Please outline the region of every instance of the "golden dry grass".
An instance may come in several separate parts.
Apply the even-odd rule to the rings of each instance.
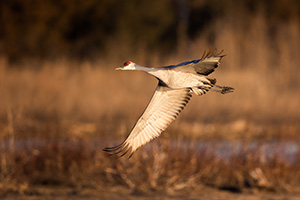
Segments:
[[[248,70],[229,71],[221,67],[214,77],[221,77],[219,82],[237,88],[234,93],[227,95],[209,93],[201,97],[194,97],[178,120],[174,122],[160,138],[140,150],[130,160],[124,159],[117,160],[106,157],[101,150],[105,145],[114,145],[122,141],[147,103],[156,85],[156,80],[141,73],[119,72],[112,71],[113,65],[108,71],[85,63],[74,70],[69,67],[67,62],[45,63],[41,70],[23,69],[9,69],[2,65],[1,72],[1,162],[1,188],[7,191],[27,191],[31,184],[61,184],[75,187],[124,186],[134,190],[150,191],[154,190],[172,192],[179,190],[192,188],[200,184],[204,184],[219,188],[241,191],[248,187],[263,188],[274,191],[291,191],[294,185],[299,186],[299,151],[294,160],[295,164],[291,165],[285,159],[280,159],[280,150],[269,160],[265,161],[265,154],[260,151],[268,141],[287,141],[299,140],[298,109],[299,93],[293,93],[292,89],[278,95],[277,87],[270,87],[270,80]],[[230,144],[228,151],[233,151],[231,163],[214,152],[225,140]],[[243,147],[239,153],[234,152],[234,141],[240,142]],[[208,145],[203,149],[197,149],[197,141],[206,141]],[[252,140],[260,142],[254,149],[250,148]]]

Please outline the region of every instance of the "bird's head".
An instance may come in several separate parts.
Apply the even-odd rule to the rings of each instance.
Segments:
[[[136,64],[130,61],[126,61],[122,66],[115,68],[115,70],[136,70]]]

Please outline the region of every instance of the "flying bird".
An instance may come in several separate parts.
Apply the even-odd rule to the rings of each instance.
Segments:
[[[143,71],[153,76],[158,80],[158,84],[154,93],[147,107],[135,124],[130,133],[124,141],[117,146],[104,148],[103,150],[109,153],[109,155],[117,155],[121,157],[128,153],[129,153],[129,159],[135,151],[144,145],[160,135],[179,114],[187,104],[194,93],[199,96],[204,94],[210,90],[224,94],[234,91],[233,87],[220,86],[216,85],[216,79],[206,77],[213,72],[220,64],[221,59],[225,56],[222,51],[218,53],[216,49],[212,52],[209,50],[204,52],[204,53],[200,59],[183,62],[179,64],[155,68],[144,67],[130,61],[125,62],[122,66],[115,69],[116,70],[128,70]]]

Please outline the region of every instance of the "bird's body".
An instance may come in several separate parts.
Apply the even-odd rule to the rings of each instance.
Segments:
[[[123,66],[115,69],[118,70],[134,70],[143,71],[157,78],[159,81],[158,85],[147,107],[144,112],[138,120],[125,141],[116,147],[105,148],[104,151],[108,152],[112,155],[116,154],[123,156],[130,150],[130,156],[139,148],[153,139],[159,136],[178,115],[183,109],[191,98],[192,94],[201,95],[211,90],[224,94],[233,91],[233,88],[215,85],[216,81],[217,80],[206,77],[211,73],[219,66],[221,58],[225,56],[220,53],[216,54],[216,50],[213,52],[204,53],[201,59],[184,62],[179,64],[156,68],[150,68],[141,66],[129,61],[125,62]],[[218,89],[212,89],[212,87],[216,87]]]
[[[170,88],[175,89],[189,88],[196,87],[200,87],[205,83],[210,83],[204,76],[200,76],[196,74],[191,73],[187,73],[179,71],[176,71],[172,69],[158,68],[158,70],[147,72],[150,74],[154,76],[160,80],[163,83]]]

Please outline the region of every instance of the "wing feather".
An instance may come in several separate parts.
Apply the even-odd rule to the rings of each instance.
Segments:
[[[204,51],[204,52],[201,58],[196,60],[187,61],[176,65],[172,65],[164,67],[165,68],[171,68],[177,71],[185,72],[190,73],[195,73],[203,75],[208,75],[214,71],[220,64],[220,60],[226,55],[221,54],[223,53],[223,50],[220,52],[218,54],[216,48],[215,50],[211,52],[209,48],[208,51]]]
[[[190,90],[189,88],[177,89],[175,90],[159,84],[156,89],[147,107],[141,116],[138,120],[128,136],[121,144],[115,147],[110,147],[103,149],[113,155],[118,155],[122,156],[129,153],[131,157],[133,153],[142,146],[149,142],[153,139],[159,136],[178,115],[184,108],[190,99],[191,97]]]

